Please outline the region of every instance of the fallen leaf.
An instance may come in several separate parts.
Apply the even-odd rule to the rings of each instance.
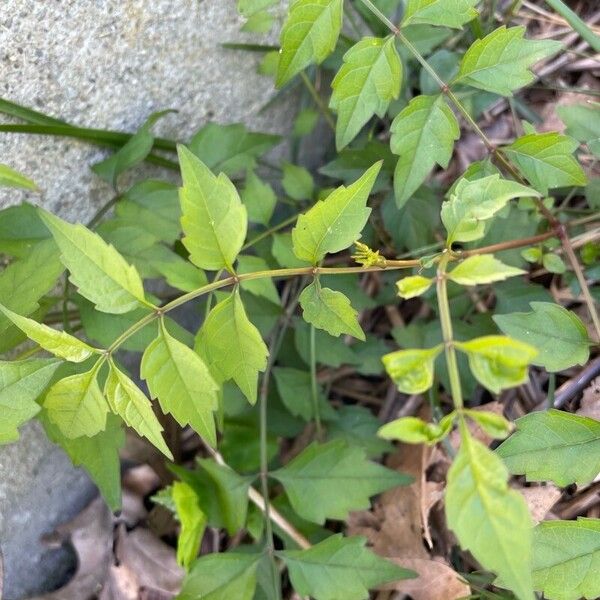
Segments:
[[[543,486],[530,486],[532,487],[512,486],[516,489],[524,496],[533,520],[537,523],[545,519],[552,508],[561,497],[562,491],[554,485],[548,484]]]
[[[579,410],[576,411],[578,415],[600,420],[600,377],[596,377],[584,391]]]
[[[126,565],[112,565],[109,570],[107,581],[98,600],[138,600],[139,596],[139,584],[135,576]]]

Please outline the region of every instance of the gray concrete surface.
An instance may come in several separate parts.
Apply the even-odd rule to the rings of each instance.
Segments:
[[[236,13],[234,0],[3,0],[0,15],[0,96],[83,126],[134,131],[152,111],[175,107],[179,112],[164,119],[157,128],[157,134],[184,139],[209,120],[227,123],[242,121],[258,131],[282,132],[291,124],[289,102],[277,102],[264,113],[258,113],[274,94],[270,81],[256,73],[257,55],[220,49],[222,41],[254,41],[239,32],[241,21]],[[78,512],[95,492],[82,472],[71,467],[65,455],[49,444],[38,426],[24,426],[19,443],[0,449],[0,543],[4,557],[4,600],[18,600],[56,583],[70,565],[63,552],[48,552],[39,542],[39,537]],[[0,160],[33,178],[43,190],[41,196],[11,191],[0,191],[0,208],[28,199],[73,221],[86,221],[110,196],[110,190],[89,171],[89,165],[103,157],[103,151],[76,141],[45,137],[2,134],[0,138]]]

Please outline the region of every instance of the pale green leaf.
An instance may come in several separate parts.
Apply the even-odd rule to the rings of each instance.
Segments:
[[[360,234],[368,219],[371,209],[366,206],[369,195],[382,165],[381,161],[372,166],[356,181],[348,187],[342,185],[335,190],[324,200],[320,201],[304,214],[299,216],[297,223],[292,232],[293,246],[294,252],[297,258],[316,264],[328,253],[335,253],[347,248],[360,237]]]
[[[306,550],[289,550],[277,552],[277,556],[283,559],[288,569],[293,587],[300,595],[314,598],[318,600],[366,600],[369,596],[369,589],[390,582],[415,576],[414,573],[380,557],[366,547],[366,538],[357,536],[345,538],[340,534],[336,534]]]
[[[294,122],[293,133],[294,137],[302,137],[308,135],[313,131],[317,124],[320,116],[318,111],[312,108],[305,108],[299,111]]]
[[[517,386],[528,381],[528,366],[537,354],[537,350],[528,344],[506,336],[488,335],[465,342],[455,342],[456,348],[468,354],[469,364],[471,371],[479,383],[491,391],[497,393],[504,389]]]
[[[257,12],[250,16],[242,27],[240,31],[251,33],[261,33],[263,34],[269,32],[273,26],[275,20],[273,15],[270,12],[266,11]]]
[[[176,253],[172,253],[168,256],[163,257],[168,260],[151,260],[151,264],[165,279],[168,284],[175,288],[185,292],[196,290],[208,284],[208,281],[205,273],[190,262],[180,257]]]
[[[454,143],[460,136],[460,129],[454,114],[441,95],[433,96],[420,95],[413,99],[396,117],[392,123],[390,144],[392,151],[400,156],[397,163],[394,176],[394,187],[397,206],[402,207],[424,181],[435,163],[446,169],[452,155]]]
[[[271,278],[258,279],[243,281],[241,285],[242,290],[246,291],[256,296],[264,298],[277,305],[281,305],[279,294],[275,285]],[[242,274],[263,271],[268,271],[270,267],[265,260],[257,256],[246,255],[242,255],[238,257],[237,273]]]
[[[462,548],[469,551],[484,568],[491,570],[499,575],[503,586],[512,590],[520,600],[534,600],[531,575],[531,549],[532,523],[527,506],[522,496],[507,485],[508,472],[500,459],[485,446],[471,436],[463,426],[461,447],[448,473],[445,501],[446,518],[449,527],[455,533]]]
[[[45,413],[41,412],[40,419],[50,440],[61,447],[67,454],[73,463],[84,468],[98,487],[100,492],[110,509],[114,511],[121,510],[121,468],[119,450],[125,443],[125,435],[121,425],[121,419],[115,415],[108,414],[106,424],[106,428],[92,437],[80,437],[72,439],[65,436],[57,426],[50,422]]]
[[[214,378],[219,382],[233,379],[251,404],[256,403],[257,393],[258,373],[266,368],[268,350],[258,330],[248,319],[238,289],[224,300],[219,303],[211,310],[196,339],[195,349],[205,361]]]
[[[322,444],[313,443],[284,467],[270,474],[282,484],[293,508],[300,516],[310,521],[321,524],[327,519],[346,519],[350,511],[366,509],[370,506],[369,497],[393,487],[410,483],[409,477],[368,460],[363,450],[357,447],[349,446],[341,438]],[[338,494],[342,488],[344,493]]]
[[[177,541],[177,563],[188,569],[193,562],[197,557],[202,539],[207,524],[206,516],[199,506],[197,497],[194,491],[188,484],[179,481],[175,481],[172,486],[172,498],[178,520],[180,524],[180,529]]]
[[[468,286],[491,283],[504,280],[510,277],[525,274],[525,271],[505,264],[491,255],[475,255],[468,258],[461,262],[452,270],[448,274],[448,278],[458,284]]]
[[[547,371],[556,372],[561,371],[577,364],[585,365],[589,357],[590,347],[590,341],[585,327],[581,320],[572,312],[557,304],[549,302],[530,302],[532,312],[524,312],[493,316],[494,320],[503,333],[534,346],[538,351],[538,355],[532,360],[533,364],[543,366]]]
[[[0,311],[6,316],[27,335],[27,337],[38,344],[44,349],[58,357],[73,362],[82,362],[94,354],[102,352],[101,351],[88,345],[79,339],[63,331],[59,331],[13,312],[0,304]]]
[[[344,56],[344,62],[331,84],[333,91],[329,106],[337,112],[336,135],[336,145],[339,151],[350,143],[374,114],[384,117],[391,101],[399,97],[402,75],[402,64],[395,46],[395,36],[388,36],[387,38],[365,37],[349,49]]]
[[[562,487],[575,483],[582,486],[593,480],[600,471],[600,422],[590,418],[552,409],[547,411],[530,413],[516,421],[517,431],[496,450],[513,474],[525,474],[528,481],[552,481]]]
[[[127,312],[148,304],[145,299],[142,281],[136,269],[127,263],[114,247],[110,246],[98,235],[80,224],[70,224],[47,212],[40,209],[40,216],[51,232],[61,252],[61,259],[64,265],[70,272],[70,281],[77,287],[80,294],[95,304],[99,311],[118,314]]]
[[[378,430],[377,435],[385,439],[392,440],[399,440],[405,443],[416,444],[427,443],[425,444],[434,445],[446,437],[451,431],[455,415],[452,413],[447,415],[438,423],[428,423],[417,417],[403,417],[390,422],[385,425]]]
[[[600,158],[600,107],[597,105],[573,105],[557,106],[556,111],[561,119],[567,127],[567,133],[578,140],[587,144],[589,149],[595,156]]]
[[[404,299],[408,299],[420,296],[430,288],[434,281],[433,279],[418,275],[414,275],[399,280],[396,284],[398,291],[398,296]]]
[[[417,349],[399,350],[385,355],[382,359],[385,369],[400,391],[407,394],[419,394],[425,392],[433,385],[434,365],[434,361],[443,349],[442,344],[430,349]]]
[[[513,162],[536,190],[545,195],[548,193],[548,189],[569,186],[584,186],[587,182],[585,174],[573,154],[579,145],[573,138],[554,132],[545,132],[543,133],[532,133],[519,137],[511,144],[502,148],[503,153]]]
[[[312,198],[314,191],[314,181],[312,176],[308,170],[300,166],[285,162],[282,166],[283,170],[282,185],[287,195],[294,200],[308,200]]]
[[[365,340],[365,336],[357,318],[358,313],[351,305],[350,301],[343,293],[322,287],[318,280],[314,280],[311,284],[304,289],[299,297],[299,301],[303,311],[303,317],[305,321],[320,329],[327,331],[330,335],[337,337],[343,334],[349,334],[363,341]]]
[[[566,266],[564,262],[561,257],[556,254],[550,252],[543,255],[542,262],[543,267],[550,273],[563,274],[566,270]]]
[[[0,187],[4,187],[19,188],[31,190],[36,190],[37,186],[33,181],[4,164],[0,164]]]
[[[600,519],[595,519],[579,517],[576,521],[563,521],[559,520],[545,521],[535,527],[533,535],[533,575],[534,589],[541,591],[548,600],[578,600],[582,598],[590,600],[600,597]]]
[[[170,335],[161,319],[158,337],[148,346],[143,355],[141,363],[141,377],[146,380],[151,396],[158,399],[164,413],[170,413],[181,426],[189,425],[213,447],[216,443],[216,436],[213,412],[217,409],[219,387],[215,382],[207,367],[198,354],[187,346]]]
[[[261,12],[275,4],[278,0],[237,0],[237,8],[241,15],[245,17],[249,17],[256,13]]]
[[[115,366],[111,360],[109,374],[105,383],[105,392],[108,403],[112,412],[120,416],[128,426],[132,428],[141,436],[146,438],[169,459],[174,459],[162,436],[163,428],[154,413],[151,403],[141,390],[136,386],[134,382]]]
[[[248,216],[248,220],[254,223],[258,223],[267,226],[273,214],[277,200],[275,193],[270,185],[259,178],[253,170],[249,170],[246,177],[245,186],[241,193],[241,199],[247,210]]]
[[[494,93],[506,96],[511,96],[513,91],[534,81],[535,77],[529,69],[537,62],[554,54],[562,47],[561,43],[553,40],[532,40],[524,39],[525,27],[521,26],[509,28],[502,26],[481,39],[477,39],[465,53],[461,62],[459,71],[453,82],[465,84]]]
[[[429,24],[460,29],[466,23],[474,19],[478,14],[474,7],[478,2],[478,0],[409,0],[404,15],[402,22],[402,27],[412,24]]]
[[[97,376],[101,365],[99,361],[92,369],[86,372],[66,377],[53,385],[48,392],[44,401],[44,407],[47,411],[49,420],[56,425],[64,436],[70,439],[85,436],[92,437],[105,429],[107,415],[109,407],[97,382]]]
[[[458,181],[450,198],[442,204],[441,215],[442,221],[448,233],[448,243],[473,241],[482,238],[485,232],[485,221],[490,219],[507,204],[510,199],[521,197],[540,197],[539,193],[532,189],[512,181],[502,179],[496,174],[471,181],[464,179]]]
[[[511,423],[501,415],[490,411],[469,409],[463,409],[464,414],[474,421],[487,435],[494,439],[504,439],[511,433],[512,429]]]
[[[0,422],[0,444],[16,441],[19,436],[18,427],[36,415],[41,410],[36,400],[48,385],[61,363],[54,359],[34,359],[10,362],[0,361],[0,408],[2,415]]]
[[[184,232],[183,243],[190,254],[190,260],[200,268],[212,270],[227,269],[233,272],[233,264],[244,242],[247,230],[247,216],[246,209],[242,204],[236,189],[226,175],[221,173],[217,178],[196,155],[183,146],[178,146],[178,151],[184,187],[180,188],[180,199],[182,210],[181,224]]]
[[[309,65],[314,63],[321,64],[335,48],[342,24],[343,12],[343,0],[295,0],[291,3],[288,16],[281,31],[280,42],[281,49],[277,73],[276,85],[280,87]]]
[[[246,552],[229,552],[204,555],[193,564],[191,570],[184,580],[181,591],[176,600],[252,600],[256,589],[256,571],[263,554]]]

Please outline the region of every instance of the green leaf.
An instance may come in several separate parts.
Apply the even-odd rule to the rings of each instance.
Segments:
[[[293,247],[296,257],[316,265],[328,253],[335,253],[347,248],[360,237],[360,234],[368,219],[371,209],[366,206],[369,195],[382,165],[381,161],[372,166],[356,181],[348,187],[342,185],[335,190],[324,200],[319,202],[303,215],[299,216],[297,223],[292,232]]]
[[[63,331],[59,331],[13,312],[0,304],[0,311],[6,316],[27,335],[27,337],[38,344],[44,349],[58,357],[77,363],[82,362],[94,354],[101,353],[98,349],[92,347],[75,337]]]
[[[591,600],[600,596],[600,579],[597,575],[600,571],[600,519],[595,519],[579,517],[576,521],[564,521],[558,520],[542,522],[535,527],[533,534],[533,577],[534,589],[541,592],[550,600],[576,600],[583,598]]]
[[[256,296],[264,298],[276,305],[280,305],[281,303],[278,291],[272,279],[267,278],[258,279],[243,281],[241,285],[242,290],[246,291]],[[270,267],[265,260],[257,256],[245,255],[238,256],[238,266],[237,270],[238,274],[242,274],[269,270]]]
[[[275,367],[272,372],[276,383],[278,392],[282,402],[291,414],[295,416],[299,416],[307,422],[314,418],[314,409],[311,396],[311,377],[309,372],[300,370],[295,368],[279,367]],[[335,418],[336,413],[327,402],[320,388],[319,393],[320,414],[322,419]]]
[[[382,359],[385,369],[400,391],[407,394],[419,394],[428,390],[433,385],[434,365],[435,358],[444,350],[441,344],[429,349],[417,349],[399,350],[385,355]]]
[[[430,288],[434,281],[435,280],[418,275],[403,278],[396,283],[398,294],[401,298],[406,299],[417,297],[423,294]]]
[[[150,260],[151,264],[165,279],[170,286],[185,292],[196,290],[208,284],[208,281],[205,273],[190,262],[180,257],[176,253],[171,253],[158,260]]]
[[[299,111],[294,122],[293,133],[294,137],[302,137],[308,135],[313,131],[317,124],[320,116],[318,111],[311,108],[305,108]]]
[[[136,269],[127,263],[114,247],[109,245],[98,235],[81,224],[72,225],[47,212],[40,209],[40,216],[52,234],[61,252],[61,259],[64,265],[70,272],[70,281],[77,287],[80,294],[95,304],[99,311],[118,314],[127,312],[148,304],[145,299],[142,281]]]
[[[143,355],[141,363],[141,375],[147,382],[151,396],[158,399],[164,413],[170,413],[181,426],[189,425],[212,446],[216,446],[216,436],[213,412],[218,408],[218,397],[219,387],[213,379],[207,367],[198,354],[170,335],[161,319],[159,326],[158,337],[148,346]]]
[[[524,312],[493,316],[494,320],[503,333],[516,339],[530,344],[538,350],[538,355],[532,359],[532,363],[543,367],[547,370],[553,372],[561,371],[577,364],[585,365],[589,359],[590,341],[585,326],[579,318],[572,312],[557,304],[549,302],[530,302],[532,312]]]
[[[478,0],[409,0],[404,15],[402,22],[402,27],[412,24],[429,24],[460,29],[466,23],[477,17],[478,13],[474,7],[478,2]]]
[[[309,596],[319,600],[366,600],[369,596],[369,589],[396,580],[414,577],[414,573],[378,556],[366,547],[366,538],[357,536],[345,538],[340,534],[336,534],[306,550],[287,550],[276,553],[286,563],[294,589],[302,596]]]
[[[277,0],[238,0],[237,4],[237,8],[240,14],[245,17],[250,17],[254,14],[261,12],[275,4]]]
[[[512,590],[520,600],[534,600],[531,576],[531,547],[532,523],[527,506],[522,496],[507,485],[508,475],[506,468],[499,458],[485,446],[470,436],[463,424],[460,449],[448,473],[445,501],[446,518],[449,527],[455,533],[462,548],[470,551],[482,566],[498,574],[503,585]]]
[[[397,163],[394,176],[394,187],[397,206],[401,208],[425,180],[435,163],[446,169],[452,155],[454,143],[460,136],[460,129],[454,114],[441,95],[433,96],[420,95],[413,99],[396,117],[392,123],[390,144],[392,151],[400,156]]]
[[[199,506],[197,497],[194,491],[190,486],[183,482],[175,481],[172,486],[172,497],[176,510],[176,514],[180,524],[180,530],[177,542],[177,563],[188,569],[197,556],[205,529],[207,521],[206,516]]]
[[[495,439],[503,439],[507,437],[512,430],[511,423],[501,415],[490,411],[481,410],[463,409],[464,414],[468,416],[472,420],[489,436]]]
[[[222,172],[231,177],[256,165],[256,159],[267,152],[281,141],[280,136],[248,131],[244,125],[240,123],[227,125],[208,123],[199,130],[192,138],[189,144],[189,149],[213,172]]]
[[[241,199],[247,210],[249,221],[267,226],[273,214],[277,200],[275,193],[270,185],[259,178],[253,170],[249,170],[246,177],[245,186],[241,193]]]
[[[180,199],[182,210],[182,226],[184,233],[183,243],[190,254],[190,260],[200,268],[214,270],[225,268],[232,272],[232,266],[244,242],[247,230],[247,213],[234,186],[225,174],[221,173],[218,177],[214,176],[208,167],[189,150],[183,146],[178,146],[178,151],[184,187],[180,188]]]
[[[438,423],[428,423],[419,418],[413,417],[403,417],[390,422],[379,429],[377,435],[385,439],[392,440],[399,440],[406,443],[415,444],[425,443],[429,445],[434,445],[446,437],[451,431],[455,415],[456,414],[452,413],[447,415]]]
[[[0,164],[0,187],[4,187],[19,188],[31,190],[37,190],[37,185],[31,180],[4,164]]]
[[[357,318],[357,312],[352,307],[349,299],[342,293],[326,288],[322,288],[320,282],[316,279],[303,290],[299,298],[300,304],[303,310],[303,317],[305,321],[320,329],[327,331],[330,335],[337,337],[343,334],[349,334],[363,341],[365,340],[365,336]]]
[[[582,486],[593,480],[600,471],[600,422],[590,418],[552,409],[547,411],[530,413],[516,421],[517,431],[497,449],[497,453],[501,456],[511,473],[526,475],[527,481],[552,481],[562,487],[575,483]]]
[[[281,49],[276,81],[276,86],[280,87],[309,65],[314,63],[321,64],[335,48],[342,24],[343,14],[343,0],[294,0],[290,7],[288,16],[281,31],[280,42]]]
[[[399,97],[402,75],[402,64],[395,46],[395,36],[388,36],[387,38],[365,37],[349,49],[344,56],[344,62],[331,84],[333,91],[329,106],[338,113],[336,128],[336,146],[339,151],[350,143],[374,114],[384,118],[391,101]]]
[[[22,257],[27,255],[36,244],[51,237],[49,232],[39,217],[36,207],[28,203],[23,203],[0,210],[0,250],[14,257]]]
[[[121,425],[121,419],[111,414],[107,415],[106,428],[92,437],[80,437],[73,439],[66,437],[57,426],[50,422],[45,413],[41,413],[41,421],[50,440],[61,447],[67,454],[73,463],[84,468],[98,487],[104,499],[111,510],[116,511],[121,508],[121,470],[119,450],[125,443],[125,435]]]
[[[570,105],[568,106],[557,106],[556,111],[561,119],[567,127],[567,133],[581,142],[587,143],[589,149],[596,157],[600,157],[600,123],[598,118],[600,113],[597,105],[588,106],[584,105]]]
[[[525,27],[521,26],[509,28],[502,26],[481,39],[477,39],[465,53],[461,62],[459,72],[452,83],[462,83],[497,94],[505,96],[512,96],[513,91],[534,81],[535,77],[529,69],[535,63],[556,53],[563,45],[555,40],[532,40],[524,39]]]
[[[61,363],[54,359],[35,359],[10,362],[0,361],[0,408],[3,416],[0,422],[0,444],[16,441],[19,436],[18,427],[36,415],[41,410],[36,400],[48,385]]]
[[[525,270],[506,265],[491,255],[475,255],[468,258],[458,264],[453,270],[448,273],[448,278],[458,284],[468,286],[491,283],[504,280],[510,277],[525,274]]]
[[[556,132],[547,132],[543,133],[531,133],[518,138],[511,144],[501,149],[519,169],[535,189],[545,195],[548,193],[548,189],[569,186],[583,186],[588,182],[582,168],[573,155],[579,144],[574,139]]]
[[[109,407],[101,391],[97,381],[97,375],[102,364],[100,360],[90,371],[73,375],[60,380],[51,387],[44,400],[44,407],[47,411],[49,420],[57,426],[65,437],[71,439],[83,436],[92,437],[105,429],[107,415]]]
[[[482,238],[485,232],[485,221],[490,219],[507,204],[510,199],[521,197],[540,197],[539,193],[532,189],[512,181],[500,179],[499,175],[495,174],[471,181],[464,179],[458,181],[450,198],[442,204],[441,215],[442,221],[448,233],[448,243],[473,241]]]
[[[547,253],[543,255],[542,263],[544,268],[551,273],[563,274],[566,270],[566,266],[564,262],[561,257],[555,254],[551,253]]]
[[[459,342],[455,343],[456,348],[468,354],[469,364],[471,371],[480,384],[493,392],[498,393],[503,389],[517,386],[528,381],[528,366],[537,354],[537,350],[528,344],[505,336],[493,335],[488,335],[465,342]]]
[[[258,330],[248,319],[238,289],[212,309],[197,336],[195,349],[205,361],[214,378],[219,382],[233,379],[252,405],[256,402],[257,392],[258,373],[266,369],[268,351]]]
[[[129,377],[119,370],[111,359],[109,373],[105,385],[105,392],[108,403],[113,413],[117,414],[132,428],[141,436],[146,438],[167,457],[173,461],[173,457],[161,434],[163,428],[153,411],[151,402]]]
[[[273,477],[282,483],[293,508],[301,517],[321,525],[328,519],[346,520],[349,511],[367,509],[370,505],[369,497],[393,487],[410,483],[409,477],[367,460],[364,451],[357,447],[347,446],[343,440],[338,439],[322,444],[313,443],[284,467],[271,473]],[[307,498],[316,500],[307,502]],[[338,493],[343,489],[344,494]]]
[[[283,170],[282,186],[288,196],[295,200],[308,200],[312,198],[314,191],[314,181],[312,176],[308,170],[300,166],[285,162],[282,166]]]
[[[256,571],[263,554],[246,552],[227,552],[210,554],[203,556],[195,562],[185,579],[177,600],[252,600],[256,589]]]

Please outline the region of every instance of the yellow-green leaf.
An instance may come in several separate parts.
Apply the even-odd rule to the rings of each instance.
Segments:
[[[21,174],[4,164],[0,164],[0,187],[4,187],[19,188],[31,190],[36,190],[37,186],[33,181]]]
[[[402,441],[404,443],[417,444],[425,443],[429,445],[434,445],[446,437],[451,431],[455,416],[454,412],[443,417],[439,423],[428,423],[417,417],[403,417],[390,422],[385,425],[378,430],[377,435],[385,439]]]
[[[420,296],[428,290],[433,283],[433,279],[417,275],[403,278],[397,282],[398,294],[401,298],[408,299]]]
[[[408,0],[401,26],[420,24],[429,24],[460,29],[466,23],[474,19],[478,14],[474,7],[478,2],[478,0]]]
[[[434,365],[435,359],[444,348],[441,344],[430,349],[416,349],[400,350],[384,355],[382,359],[385,369],[400,391],[407,394],[419,394],[428,390],[433,385]]]
[[[498,281],[502,281],[510,277],[521,275],[525,273],[522,269],[516,268],[505,264],[491,255],[477,255],[469,257],[460,263],[452,270],[448,274],[448,278],[458,284],[469,286],[490,283]]]
[[[181,526],[177,542],[177,563],[188,569],[197,557],[202,539],[207,523],[207,517],[200,507],[198,502],[198,498],[193,488],[184,482],[180,481],[174,481],[172,488],[172,497],[175,507],[177,517]]]

